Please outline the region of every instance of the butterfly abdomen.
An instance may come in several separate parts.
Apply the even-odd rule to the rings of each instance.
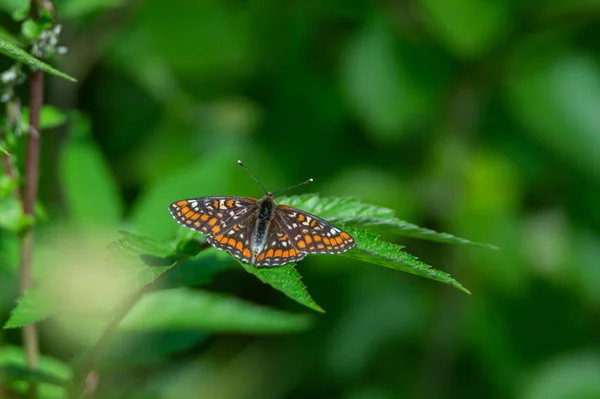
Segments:
[[[273,199],[268,195],[267,195],[257,202],[256,219],[256,225],[252,237],[252,251],[255,256],[262,251],[265,246],[270,223],[275,215],[276,205]]]

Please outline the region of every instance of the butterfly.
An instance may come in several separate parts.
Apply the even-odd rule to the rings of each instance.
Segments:
[[[352,236],[324,219],[290,206],[278,204],[274,201],[274,193],[267,191],[242,163],[237,162],[266,193],[261,199],[238,196],[210,196],[178,200],[169,205],[169,209],[175,220],[182,225],[205,235],[209,243],[216,248],[227,252],[244,262],[257,267],[264,266],[279,266],[302,260],[309,253],[337,254],[347,251],[356,244]],[[276,192],[281,192],[314,181],[310,179],[301,183]]]

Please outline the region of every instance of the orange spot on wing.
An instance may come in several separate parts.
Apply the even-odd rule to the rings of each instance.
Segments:
[[[213,218],[207,223],[211,226],[215,225],[217,222],[217,218]]]
[[[241,241],[238,241],[236,247],[238,250],[242,251],[243,249],[243,245]]]
[[[194,212],[190,210],[190,211],[185,214],[184,216],[187,218],[189,218],[194,215]]]
[[[297,220],[300,222],[303,222],[305,220],[305,216],[302,214],[298,214]]]
[[[227,201],[226,204],[226,205],[228,208],[232,208],[233,206],[234,201],[235,200],[231,199]]]
[[[265,255],[265,257],[268,257],[269,258],[273,256],[274,249],[273,251],[273,249],[269,249]]]
[[[288,258],[289,256],[289,250],[285,250],[284,252],[283,250],[282,257],[284,258]]]
[[[190,208],[186,206],[184,208],[183,207],[181,211],[184,215],[185,214],[190,211]]]
[[[213,205],[214,208],[219,208],[219,202],[218,200],[214,200],[212,205]]]
[[[222,235],[218,235],[213,238],[218,242],[222,242],[220,241],[225,237]]]
[[[342,243],[344,241],[338,236],[336,237],[334,237],[334,238],[338,245]]]
[[[265,257],[265,253],[261,253],[256,260],[257,262],[262,261]],[[246,250],[248,253],[247,257],[250,257],[250,253],[248,249],[247,248],[244,252],[244,256],[246,256]]]
[[[314,228],[315,227],[317,223],[316,220],[313,219],[310,223],[310,226]]]
[[[287,234],[285,234],[280,238],[278,239],[282,241],[289,239],[288,238]]]
[[[280,257],[282,256],[282,252],[284,252],[280,249],[278,249],[274,252],[274,256],[276,257]]]
[[[329,238],[325,237],[323,237],[323,241],[326,245],[330,245],[330,241]]]
[[[200,227],[201,223],[200,225],[200,222],[195,222],[194,225],[196,227]]]
[[[200,214],[198,213],[194,213],[191,218],[193,220],[197,220],[200,216]]]
[[[325,247],[327,248],[327,250],[331,251],[334,249],[330,246]]]
[[[344,239],[349,239],[351,238],[350,235],[345,232],[342,231],[340,234],[340,236]]]
[[[296,250],[292,248],[292,249],[289,250],[289,254],[291,257],[296,256],[297,252]]]
[[[212,227],[211,231],[216,234],[217,233],[221,231],[221,230],[220,226],[216,225],[213,227]]]
[[[303,241],[298,241],[297,244],[298,247],[303,249],[304,248],[306,247],[306,243]]]
[[[308,235],[304,235],[306,236],[304,238],[307,244],[311,244],[313,242],[312,238]]]
[[[243,251],[243,256],[247,258],[250,258],[251,256],[251,254],[248,248],[245,248]]]
[[[186,219],[186,224],[190,225],[192,222],[192,221],[188,219],[187,221]]]
[[[230,246],[235,247],[236,243],[236,240],[232,238],[229,238],[228,242],[228,246],[229,244]]]
[[[233,226],[233,230],[238,231],[240,231],[240,229],[237,224]]]
[[[317,235],[314,235],[313,237],[314,241],[321,241],[321,237]]]
[[[320,249],[324,249],[324,245],[320,244],[317,244],[317,248]]]
[[[210,217],[206,214],[204,214],[201,216],[201,220],[204,221],[208,220],[209,218]]]
[[[312,245],[309,249],[310,251],[314,251],[315,249],[314,245],[313,247]]]
[[[187,205],[187,200],[180,200],[182,201],[178,201],[176,204],[179,206],[183,206]]]

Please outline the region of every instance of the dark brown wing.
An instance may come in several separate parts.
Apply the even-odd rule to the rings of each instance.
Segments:
[[[269,229],[267,244],[261,253],[256,257],[255,266],[267,266],[282,265],[294,261],[299,261],[310,253],[317,253],[336,254],[344,252],[352,248],[355,244],[354,238],[349,234],[323,219],[304,211],[285,205],[277,205],[276,214]]]
[[[168,208],[176,221],[184,226],[205,234],[209,243],[218,249],[227,251],[237,258],[250,264],[252,259],[250,245],[255,219],[254,212],[256,208],[256,200],[252,198],[235,196],[212,196],[180,200],[173,203]]]

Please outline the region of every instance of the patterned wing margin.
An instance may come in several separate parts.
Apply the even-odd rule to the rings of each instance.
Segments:
[[[293,246],[302,252],[309,253],[319,253],[336,254],[344,252],[352,248],[356,243],[353,237],[349,234],[323,219],[299,209],[283,205],[278,205],[277,212],[277,219],[289,237]]]
[[[244,262],[251,263],[252,257],[250,246],[251,234],[254,224],[254,209],[256,205],[256,200],[251,198],[230,196],[216,196],[214,197],[203,197],[180,200],[173,203],[169,206],[169,210],[176,221],[182,225],[206,235],[208,242],[218,249],[226,251]]]
[[[276,216],[273,220],[270,227],[265,247],[262,252],[257,255],[254,262],[254,266],[280,266],[292,262],[297,262],[303,259],[308,253],[299,250],[292,242],[289,236],[284,229],[281,220]]]

